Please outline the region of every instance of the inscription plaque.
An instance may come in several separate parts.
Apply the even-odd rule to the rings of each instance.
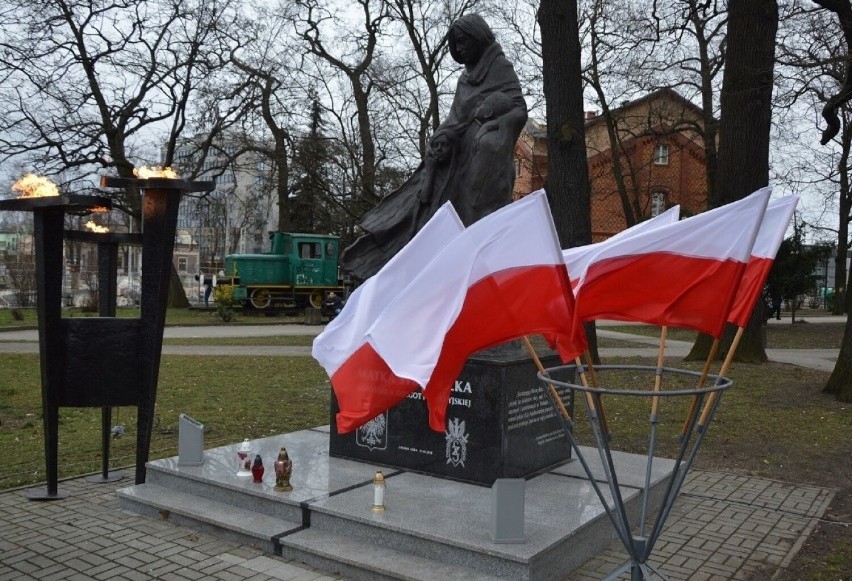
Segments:
[[[330,456],[359,460],[491,487],[497,478],[524,478],[544,471],[570,459],[571,450],[549,400],[536,376],[536,365],[524,351],[510,353],[483,351],[471,357],[453,386],[448,403],[446,433],[436,433],[428,427],[428,409],[420,392],[413,393],[401,403],[354,431],[342,435],[337,433],[335,418],[339,408],[332,392]],[[569,410],[573,411],[573,392],[560,389],[560,393]],[[557,355],[548,355],[541,358],[545,367],[559,365]]]

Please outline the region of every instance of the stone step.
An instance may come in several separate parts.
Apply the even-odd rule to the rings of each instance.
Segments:
[[[561,579],[612,542],[616,535],[582,467],[575,460],[525,482],[524,543],[495,543],[491,536],[492,494],[486,487],[328,456],[328,431],[305,430],[252,441],[251,449],[269,463],[285,445],[293,462],[292,492],[276,492],[274,474],[267,473],[261,484],[235,475],[237,444],[205,450],[202,465],[182,464],[177,456],[147,463],[147,483],[120,490],[121,508],[211,532],[227,539],[354,578],[433,579],[471,579],[497,577],[524,580]],[[647,460],[634,454],[613,453],[613,460],[619,475],[620,490],[633,523],[640,510]],[[652,465],[650,510],[654,510],[673,466],[670,460],[656,459]],[[386,512],[372,512],[374,475],[378,469],[384,470]],[[596,481],[606,489],[601,468],[593,466]],[[595,450],[583,450],[592,465],[596,459]]]
[[[495,573],[489,574],[435,560],[421,557],[387,548],[380,541],[369,543],[353,539],[347,536],[311,529],[305,529],[281,538],[281,556],[300,561],[317,568],[338,573],[348,579],[370,581],[378,579],[397,579],[407,581],[431,581],[438,579],[449,581],[489,581],[516,577]]]
[[[210,533],[240,544],[255,546],[268,553],[279,553],[277,539],[284,535],[290,534],[303,528],[301,522],[281,518],[238,507],[205,497],[168,488],[157,484],[147,483],[117,490],[120,508],[151,517],[157,517],[180,525]]]
[[[312,503],[310,507],[310,530],[335,534],[366,544],[380,544],[386,549],[466,569],[513,579],[559,579],[609,544],[616,536],[587,480],[567,474],[544,474],[526,482],[525,539],[524,543],[494,543],[490,535],[491,511],[491,491],[478,486],[412,473],[401,472],[386,478],[385,499],[387,510],[378,514],[370,512],[364,489],[351,489]],[[641,498],[637,488],[622,488],[630,514],[638,514]]]
[[[234,477],[230,474],[222,475],[215,479],[200,477],[187,470],[175,470],[175,463],[163,462],[151,462],[147,464],[146,483],[159,485],[167,489],[203,497],[237,508],[270,515],[292,521],[303,522],[304,512],[299,500],[290,498],[287,494],[269,493],[274,482],[274,476],[268,467],[264,485],[252,482],[252,477]]]
[[[366,542],[325,531],[306,529],[299,523],[275,518],[196,495],[169,489],[160,485],[147,483],[117,490],[120,508],[145,516],[164,519],[179,525],[216,535],[237,543],[254,546],[266,552],[302,562],[321,569],[338,572],[350,579],[388,579],[421,580],[434,579],[483,581],[506,579],[506,575],[493,575],[393,550],[379,544]]]

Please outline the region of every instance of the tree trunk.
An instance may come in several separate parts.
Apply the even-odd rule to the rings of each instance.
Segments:
[[[843,340],[840,344],[840,352],[837,356],[837,361],[834,365],[834,370],[829,378],[822,391],[826,393],[833,393],[838,400],[852,402],[852,293],[846,292],[846,329],[843,333]],[[847,289],[849,284],[847,280]]]
[[[841,300],[841,289],[846,289],[845,283],[847,279],[846,259],[849,246],[849,217],[852,212],[852,193],[849,181],[849,168],[850,146],[852,146],[852,125],[847,125],[843,131],[841,142],[842,148],[840,158],[837,165],[840,182],[839,186],[839,220],[837,242],[838,242],[835,257],[835,299],[832,311],[833,315],[840,315],[848,312],[845,301]]]
[[[556,228],[562,249],[591,243],[590,196],[584,126],[584,106],[577,4],[576,0],[541,0],[537,16],[541,29],[543,69],[543,86],[546,103],[546,115],[548,146],[548,166],[546,189]],[[596,342],[593,335],[589,340],[593,358],[597,360]],[[593,327],[587,325],[587,331],[594,335]]]
[[[768,359],[765,350],[766,340],[765,326],[766,322],[762,304],[758,303],[753,310],[749,323],[740,340],[735,356],[736,361],[748,363],[765,363]],[[685,359],[691,361],[706,361],[715,338],[709,335],[699,333],[691,352]],[[732,341],[738,329],[729,323],[725,328],[716,355],[716,360],[721,360],[726,357],[732,345]],[[751,329],[756,329],[757,336],[755,341],[745,341],[746,334]],[[695,355],[695,353],[703,353],[703,355]],[[756,344],[760,348],[755,348]]]
[[[720,101],[718,190],[711,201],[720,205],[740,199],[758,189],[767,185],[769,173],[769,154],[775,39],[778,23],[778,9],[776,0],[730,0],[728,4],[728,24],[726,64]],[[762,342],[762,321],[754,312],[737,349],[736,360],[766,360],[765,349]],[[686,360],[705,360],[709,352],[709,344],[706,340],[697,340]],[[730,338],[726,332],[719,353],[725,353],[730,346]]]

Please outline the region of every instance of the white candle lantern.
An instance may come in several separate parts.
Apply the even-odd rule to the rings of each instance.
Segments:
[[[244,439],[238,450],[236,455],[237,469],[236,475],[242,477],[249,477],[252,475],[251,470],[252,455],[251,454],[251,447],[249,439]]]
[[[384,502],[385,480],[381,471],[377,471],[373,482],[374,488],[374,497],[372,511],[377,512],[381,512],[385,510]]]

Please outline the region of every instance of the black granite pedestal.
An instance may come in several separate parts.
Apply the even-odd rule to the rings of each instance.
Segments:
[[[429,428],[426,403],[419,392],[411,394],[406,400],[353,432],[337,434],[335,418],[339,408],[332,393],[330,455],[394,467],[460,481],[489,486],[498,478],[519,478],[532,476],[564,462],[570,458],[571,449],[562,430],[562,426],[536,376],[537,369],[531,357],[520,349],[501,349],[479,352],[469,359],[452,390],[447,411],[447,432],[438,434]],[[559,391],[569,410],[573,409],[572,391]],[[559,365],[557,355],[549,355],[541,358],[545,366]]]

